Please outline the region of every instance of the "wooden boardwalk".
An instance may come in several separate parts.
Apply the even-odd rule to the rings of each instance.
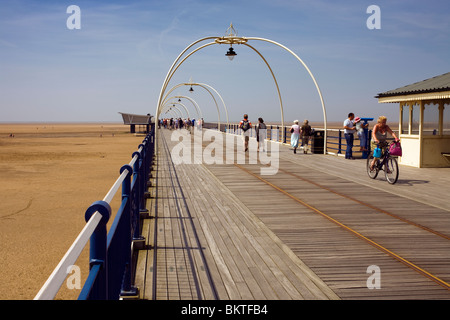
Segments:
[[[309,154],[293,154],[288,146],[280,145],[279,171],[274,175],[260,175],[261,164],[238,163],[224,164],[174,164],[170,152],[176,144],[171,141],[171,131],[160,130],[156,159],[148,203],[150,218],[144,220],[142,233],[147,242],[147,247],[139,252],[135,283],[140,290],[140,298],[162,300],[229,300],[376,299],[450,299],[450,205],[447,199],[450,192],[450,169],[416,169],[401,166],[399,182],[390,186],[382,177],[372,181],[365,174],[365,160],[346,160],[340,157]],[[371,274],[375,265],[379,282],[367,282]],[[379,289],[369,289],[371,285],[379,284]]]

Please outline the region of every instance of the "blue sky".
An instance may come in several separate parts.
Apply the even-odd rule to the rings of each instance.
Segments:
[[[59,121],[122,121],[118,112],[154,114],[162,83],[173,61],[183,49],[196,40],[208,36],[224,36],[231,21],[240,36],[266,38],[281,43],[295,52],[307,65],[315,76],[324,98],[328,121],[342,121],[350,111],[361,117],[377,117],[383,114],[396,123],[398,119],[398,104],[378,104],[374,96],[379,93],[448,72],[450,68],[450,1],[395,1],[265,0],[221,1],[211,0],[117,1],[48,0],[44,1],[3,0],[0,9],[0,122]],[[225,56],[227,45],[212,45],[191,56],[176,72],[169,87],[191,80],[210,85],[220,93],[227,105],[230,121],[238,121],[244,112],[248,112],[252,121],[262,116],[266,121],[281,121],[279,101],[271,74],[261,58],[251,49],[242,45],[234,45],[237,56],[231,63]],[[249,41],[266,59],[271,66],[280,86],[286,123],[298,119],[323,120],[322,108],[314,84],[306,71],[294,57],[279,47],[260,41]],[[198,87],[192,94],[184,87],[173,93],[190,97],[198,103],[206,121],[218,121],[217,110],[208,92]],[[70,15],[65,11],[70,4],[81,8],[81,30],[67,29],[66,22]],[[371,15],[365,12],[371,4],[381,8],[381,30],[367,29],[366,22]],[[182,100],[195,118],[196,113],[192,103]],[[219,103],[221,122],[225,121],[224,109]]]

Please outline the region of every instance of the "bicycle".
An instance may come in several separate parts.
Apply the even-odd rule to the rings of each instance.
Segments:
[[[371,179],[375,179],[378,175],[379,171],[384,170],[386,179],[390,184],[394,184],[397,182],[399,174],[397,159],[390,155],[389,148],[391,146],[386,143],[383,145],[385,146],[384,151],[380,158],[376,162],[373,169],[371,169],[371,164],[374,158],[373,151],[369,154],[367,161],[367,173]],[[379,147],[380,149],[380,145],[376,145]]]

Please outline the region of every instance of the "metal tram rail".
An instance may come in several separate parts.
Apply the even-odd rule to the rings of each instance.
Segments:
[[[414,270],[450,291],[450,283],[447,282],[429,272],[385,247],[378,242],[374,241],[336,219],[302,200],[280,187],[276,185],[238,164],[233,164],[238,168],[251,175],[304,206],[319,214],[325,218],[361,239],[383,252],[394,258],[408,267]],[[450,237],[432,229],[406,219],[402,218],[397,215],[388,212],[375,207],[369,204],[338,193],[327,188],[322,188],[328,191],[344,197],[345,198],[359,203],[395,218],[401,221],[413,226],[429,232],[450,241]],[[295,175],[292,175],[304,181],[311,182],[307,180]]]
[[[343,223],[297,197],[280,186],[273,183],[239,164],[234,163],[235,166],[250,175],[258,179],[283,194],[320,215],[359,238],[386,254],[392,257],[403,264],[448,290],[450,290],[450,283],[431,273],[414,263],[382,245]],[[435,236],[442,238],[446,240],[450,240],[450,236],[410,220],[366,202],[362,201],[338,191],[337,191],[294,173],[278,168],[279,171],[289,175],[297,179],[315,186],[351,201],[372,209],[381,214],[383,214],[402,222],[430,233]],[[226,152],[223,153],[225,156]]]

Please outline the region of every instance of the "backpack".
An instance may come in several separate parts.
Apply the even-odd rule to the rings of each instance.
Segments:
[[[244,132],[245,132],[250,128],[249,121],[243,120],[242,126],[241,127]]]

